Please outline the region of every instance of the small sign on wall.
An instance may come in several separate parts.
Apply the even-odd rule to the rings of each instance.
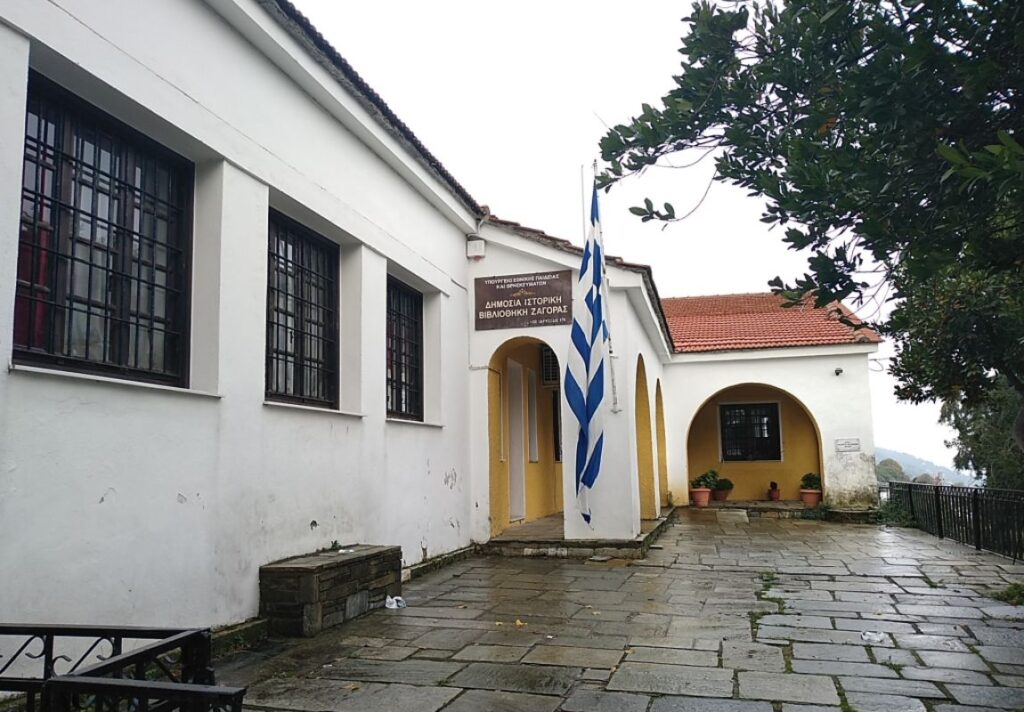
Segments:
[[[839,438],[835,440],[835,452],[860,452],[861,447],[859,438]]]
[[[572,270],[560,271],[510,275],[477,278],[474,285],[475,301],[475,330],[486,330],[572,324]]]

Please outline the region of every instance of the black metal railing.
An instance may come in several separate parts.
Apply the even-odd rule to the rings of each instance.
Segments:
[[[244,688],[216,687],[211,660],[211,635],[208,629],[157,629],[151,628],[0,624],[0,693],[15,693],[15,700],[5,702],[0,695],[0,706],[10,705],[27,712],[241,712]]]
[[[1024,491],[891,482],[889,486],[889,500],[895,503],[915,520],[920,528],[941,538],[946,537],[982,549],[1005,555],[1015,560],[1024,559]]]

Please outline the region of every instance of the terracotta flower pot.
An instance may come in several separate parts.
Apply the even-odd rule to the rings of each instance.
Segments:
[[[732,490],[726,489],[713,489],[712,492],[712,498],[716,501],[723,501],[727,500]]]
[[[822,498],[822,491],[820,490],[800,489],[800,496],[805,508],[813,508],[818,506]]]
[[[781,489],[769,489],[768,494],[769,500],[774,501],[779,501],[781,497]]]
[[[696,507],[701,508],[708,506],[709,501],[712,490],[708,488],[695,488],[690,490],[691,503]]]

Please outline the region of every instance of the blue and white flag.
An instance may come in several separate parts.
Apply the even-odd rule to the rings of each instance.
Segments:
[[[577,285],[575,290],[570,352],[567,361],[565,384],[566,398],[579,426],[575,466],[577,503],[584,520],[590,525],[591,519],[589,496],[600,473],[604,440],[602,403],[604,398],[605,379],[604,372],[608,332],[604,312],[603,286],[604,260],[596,185],[593,192],[590,222]]]

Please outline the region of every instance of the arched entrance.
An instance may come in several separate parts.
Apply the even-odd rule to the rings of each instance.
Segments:
[[[636,370],[635,402],[634,406],[640,505],[641,519],[656,519],[658,514],[655,480],[654,457],[652,445],[653,439],[646,371],[643,357],[639,354]]]
[[[655,426],[657,439],[658,476],[660,497],[662,507],[668,507],[671,503],[671,497],[668,482],[668,468],[666,431],[661,383],[659,378],[656,384]]]
[[[766,500],[770,482],[778,482],[782,500],[798,500],[800,479],[806,472],[822,473],[820,439],[815,421],[802,403],[784,390],[762,384],[740,384],[721,390],[705,401],[691,422],[687,440],[688,476],[691,480],[710,469],[734,482],[731,500]]]
[[[488,384],[488,414],[490,485],[490,510],[491,536],[497,536],[511,524],[526,522],[562,511],[562,482],[560,365],[554,352],[540,340],[523,336],[507,341],[496,350],[489,363]]]

